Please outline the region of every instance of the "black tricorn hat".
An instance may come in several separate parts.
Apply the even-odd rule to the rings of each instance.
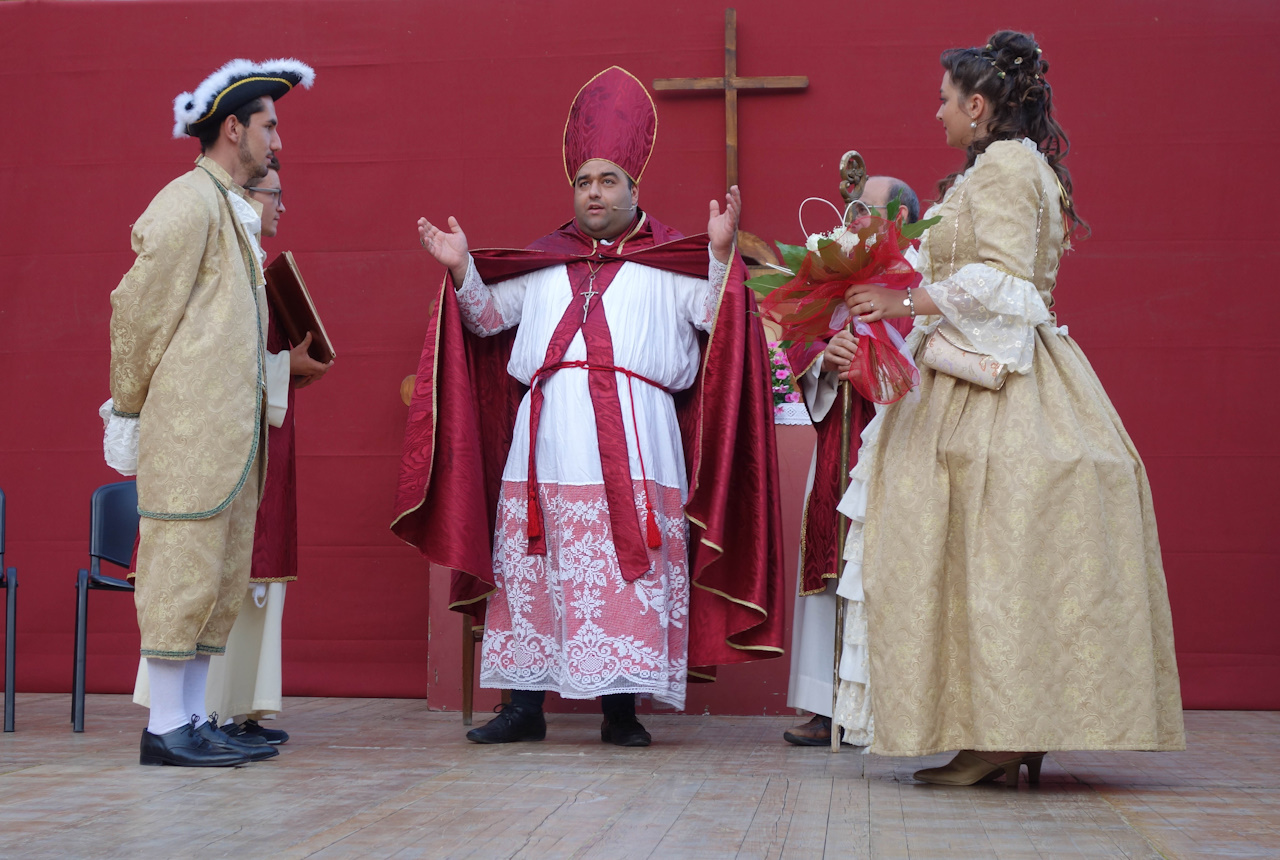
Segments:
[[[180,94],[174,101],[174,137],[197,136],[202,129],[215,125],[239,108],[255,99],[266,95],[278,100],[298,85],[308,88],[314,83],[315,73],[311,67],[297,60],[283,58],[257,63],[243,59],[232,60],[205,79],[194,91]]]

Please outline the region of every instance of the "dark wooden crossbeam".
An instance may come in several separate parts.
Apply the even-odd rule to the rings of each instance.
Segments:
[[[738,128],[737,105],[738,92],[746,90],[791,90],[808,88],[808,76],[738,76],[737,71],[737,50],[736,9],[728,8],[725,17],[725,75],[717,77],[660,78],[653,81],[654,89],[660,91],[723,91],[725,98],[727,187],[738,183]]]

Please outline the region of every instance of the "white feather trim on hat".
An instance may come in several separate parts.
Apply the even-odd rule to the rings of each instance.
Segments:
[[[182,93],[174,99],[175,124],[173,134],[175,140],[187,136],[187,126],[203,117],[219,94],[236,80],[255,75],[280,75],[289,74],[298,76],[302,87],[310,88],[314,82],[315,72],[310,66],[292,58],[280,58],[257,63],[244,59],[231,60],[208,77],[192,92]]]

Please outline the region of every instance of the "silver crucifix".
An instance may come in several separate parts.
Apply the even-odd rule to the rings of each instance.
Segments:
[[[589,312],[591,298],[600,294],[594,290],[594,274],[592,274],[589,281],[588,290],[581,294],[584,301],[583,308],[583,323],[585,323]]]

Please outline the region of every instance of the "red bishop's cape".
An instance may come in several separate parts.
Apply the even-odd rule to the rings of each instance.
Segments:
[[[715,667],[783,654],[783,547],[770,373],[764,335],[750,292],[744,288],[745,264],[734,254],[711,336],[702,335],[702,365],[692,388],[674,395],[689,475],[688,521],[691,581],[689,664],[692,679],[712,679]],[[455,293],[446,274],[430,320],[409,410],[392,530],[433,563],[453,570],[449,608],[482,617],[485,598],[495,590],[492,549],[501,479],[524,386],[506,372],[516,329],[490,337],[475,337],[463,326]],[[570,222],[525,249],[473,250],[477,270],[488,284],[547,267],[600,258],[632,262],[705,279],[708,239],[705,234],[685,238],[641,212],[637,226],[619,246],[601,246]]]
[[[841,386],[835,401],[822,419],[813,421],[816,433],[814,482],[806,500],[801,527],[801,568],[797,573],[799,595],[806,596],[825,591],[828,579],[838,579],[843,565],[836,558],[838,528],[843,528],[836,508],[840,500],[840,445],[843,396],[851,397],[851,428],[847,466],[851,469],[856,464],[862,431],[875,415],[875,404],[865,399],[851,386]],[[798,342],[786,350],[787,359],[797,383],[821,356],[827,345],[823,340],[810,344]],[[896,318],[885,321],[905,337],[914,322],[911,318]]]

